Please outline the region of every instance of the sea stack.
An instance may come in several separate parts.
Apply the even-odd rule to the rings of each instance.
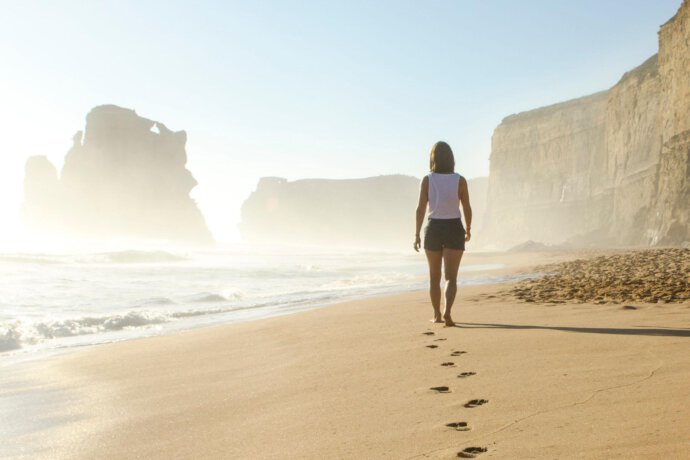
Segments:
[[[26,163],[25,186],[25,198],[22,217],[25,227],[33,233],[87,238],[95,240],[116,238],[163,241],[190,244],[210,244],[213,240],[202,214],[188,194],[198,184],[186,166],[186,133],[182,131],[171,131],[164,124],[138,116],[135,111],[113,105],[102,105],[91,110],[87,116],[85,130],[74,135],[72,148],[68,151],[60,176],[46,157],[30,157]]]

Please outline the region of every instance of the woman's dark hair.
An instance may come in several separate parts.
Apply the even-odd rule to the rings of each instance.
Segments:
[[[432,148],[430,154],[430,171],[437,173],[454,173],[455,162],[453,153],[451,147],[445,142],[439,140]]]

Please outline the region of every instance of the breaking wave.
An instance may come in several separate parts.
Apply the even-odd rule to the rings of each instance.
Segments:
[[[21,348],[21,335],[17,329],[17,324],[11,323],[4,326],[0,326],[0,352],[8,351],[16,349]]]
[[[200,293],[192,296],[190,300],[194,302],[203,303],[225,302],[232,301],[236,301],[241,299],[245,296],[242,292],[234,290],[226,290],[221,293],[209,292]]]
[[[183,312],[173,312],[163,313],[144,311],[130,311],[124,314],[120,314],[104,316],[92,316],[70,319],[61,319],[42,321],[25,321],[17,320],[0,325],[0,352],[18,349],[26,345],[35,345],[47,340],[103,333],[113,331],[120,331],[126,329],[143,328],[170,322],[179,318],[204,315],[225,312],[221,309],[214,310],[203,310]]]
[[[0,325],[0,351],[8,351],[21,348],[25,345],[34,345],[50,339],[70,337],[122,330],[126,328],[134,328],[164,323],[170,320],[166,315],[147,312],[135,312],[131,311],[121,315],[117,315],[86,317],[71,319],[62,319],[38,321],[17,320]]]

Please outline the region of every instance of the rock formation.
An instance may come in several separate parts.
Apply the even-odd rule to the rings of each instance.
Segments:
[[[27,228],[38,233],[88,237],[93,239],[112,238],[141,239],[205,244],[213,241],[201,213],[188,193],[198,184],[186,168],[185,131],[172,132],[162,123],[139,117],[134,111],[112,105],[94,107],[87,116],[85,132],[77,132],[73,138],[74,146],[68,151],[59,179],[55,167],[44,157],[32,157],[28,159],[26,167],[23,219]]]
[[[505,248],[530,239],[554,245],[568,241],[578,244],[621,245],[672,245],[690,241],[690,48],[690,0],[685,0],[675,17],[662,26],[659,35],[659,53],[623,76],[614,87],[601,93],[507,117],[496,129],[493,134],[486,223],[481,242]]]
[[[244,239],[251,242],[286,243],[295,245],[324,246],[333,248],[348,247],[407,250],[413,244],[415,213],[419,190],[420,179],[408,176],[393,175],[359,179],[337,180],[309,179],[290,182],[283,178],[269,177],[260,179],[257,188],[244,203],[241,210],[240,230]],[[468,180],[474,214],[479,216],[476,222],[481,222],[484,198],[486,193],[486,178]]]

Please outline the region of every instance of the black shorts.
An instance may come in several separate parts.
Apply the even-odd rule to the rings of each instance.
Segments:
[[[441,251],[445,248],[460,250],[465,250],[465,231],[461,219],[429,219],[424,236],[424,250]]]

